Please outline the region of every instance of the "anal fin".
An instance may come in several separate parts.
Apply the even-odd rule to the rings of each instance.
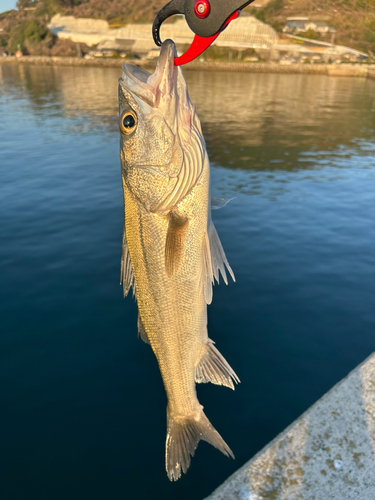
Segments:
[[[241,381],[225,359],[216,348],[212,340],[208,339],[208,343],[203,346],[200,360],[196,368],[196,372],[195,381],[198,383],[205,383],[210,382],[214,384],[228,387],[234,390],[234,382],[238,384]]]
[[[189,222],[188,218],[181,217],[170,211],[170,216],[166,240],[165,251],[165,267],[168,277],[172,277],[174,273],[176,273],[180,267],[182,262],[185,250],[185,245]]]

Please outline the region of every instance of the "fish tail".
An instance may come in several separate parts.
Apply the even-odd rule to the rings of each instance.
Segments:
[[[203,406],[196,413],[188,417],[176,416],[172,416],[168,408],[167,411],[167,427],[166,450],[166,469],[169,480],[174,481],[178,480],[181,476],[181,470],[186,473],[190,465],[193,456],[200,440],[205,440],[219,450],[226,456],[235,458],[231,450],[220,435],[211,424],[203,411]]]

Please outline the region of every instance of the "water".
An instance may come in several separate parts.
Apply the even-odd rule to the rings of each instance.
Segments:
[[[330,78],[323,76],[186,73],[191,95],[201,118],[211,160],[214,196],[236,197],[227,207],[214,213],[214,220],[238,283],[215,287],[214,300],[209,309],[209,334],[243,381],[236,391],[210,385],[198,386],[199,398],[210,420],[233,449],[237,460],[231,461],[204,442],[200,444],[188,474],[175,484],[169,484],[164,469],[165,413],[166,399],[155,358],[149,347],[136,338],[136,305],[130,298],[122,299],[119,277],[123,212],[118,150],[116,69],[56,68],[0,65],[0,188],[1,244],[0,424],[1,434],[0,475],[1,499],[155,499],[201,500],[375,349],[375,223],[375,82],[360,79]]]

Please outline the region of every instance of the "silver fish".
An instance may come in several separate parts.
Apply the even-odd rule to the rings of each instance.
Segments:
[[[207,419],[197,398],[195,383],[209,382],[233,388],[240,380],[207,335],[207,304],[211,303],[214,278],[219,282],[219,271],[227,284],[226,269],[235,280],[211,218],[210,167],[200,123],[189,97],[185,80],[181,68],[174,65],[175,45],[170,39],[163,44],[155,72],[151,74],[140,68],[125,64],[119,83],[119,101],[121,144],[120,150],[125,214],[121,268],[121,280],[125,297],[132,286],[138,307],[138,335],[150,345],[157,359],[168,399],[167,411],[166,468],[169,479],[176,480],[189,469],[191,459],[200,440],[205,440],[228,456],[233,456],[231,450]],[[213,199],[212,208],[223,206],[227,200]]]

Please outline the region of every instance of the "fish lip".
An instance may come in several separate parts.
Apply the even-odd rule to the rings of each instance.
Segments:
[[[171,77],[177,68],[174,63],[174,60],[177,56],[177,52],[176,47],[173,41],[168,39],[163,42],[155,71],[148,79],[148,84],[152,85],[155,89],[159,86],[166,72],[168,72],[170,77]]]
[[[127,91],[136,95],[143,99],[149,94],[148,101],[151,101],[150,97],[155,95],[158,88],[162,80],[168,71],[170,77],[172,77],[174,72],[177,68],[174,64],[174,60],[177,55],[176,47],[173,41],[168,39],[163,42],[155,71],[151,74],[145,70],[134,65],[128,64],[123,64],[123,74],[119,81],[120,85]]]

